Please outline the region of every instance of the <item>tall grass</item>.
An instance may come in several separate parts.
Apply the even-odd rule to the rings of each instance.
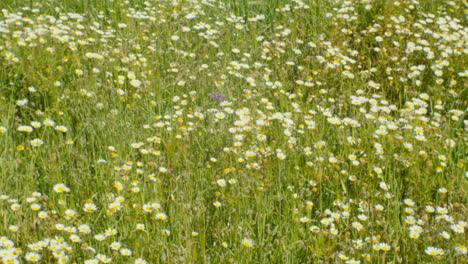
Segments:
[[[466,46],[465,3],[461,1],[212,1],[105,1],[5,0],[0,3],[0,101],[0,260],[9,263],[191,263],[461,263],[466,260],[467,145]]]

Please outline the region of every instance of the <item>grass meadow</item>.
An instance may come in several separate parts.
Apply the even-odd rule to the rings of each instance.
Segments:
[[[468,83],[468,51],[467,2],[462,0],[254,0],[0,0],[0,262],[5,264],[28,263],[214,263],[262,264],[267,263],[342,263],[346,264],[429,263],[467,263],[468,135]]]

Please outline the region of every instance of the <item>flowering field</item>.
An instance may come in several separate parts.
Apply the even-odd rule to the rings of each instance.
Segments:
[[[468,130],[468,49],[467,2],[462,0],[255,0],[1,0],[0,21],[0,263],[260,263],[467,263]]]

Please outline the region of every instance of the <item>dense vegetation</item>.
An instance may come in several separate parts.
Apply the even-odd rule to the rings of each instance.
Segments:
[[[466,223],[468,190],[467,148],[467,70],[468,37],[466,1],[398,0],[291,0],[144,0],[1,0],[0,10],[0,260],[5,263],[298,263],[464,263],[467,255]]]

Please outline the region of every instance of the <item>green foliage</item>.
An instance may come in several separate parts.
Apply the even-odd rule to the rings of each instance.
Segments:
[[[294,0],[223,1],[63,0],[4,0],[0,2],[0,208],[0,262],[77,263],[462,263],[466,259],[467,147],[466,29],[466,3],[460,1]]]

